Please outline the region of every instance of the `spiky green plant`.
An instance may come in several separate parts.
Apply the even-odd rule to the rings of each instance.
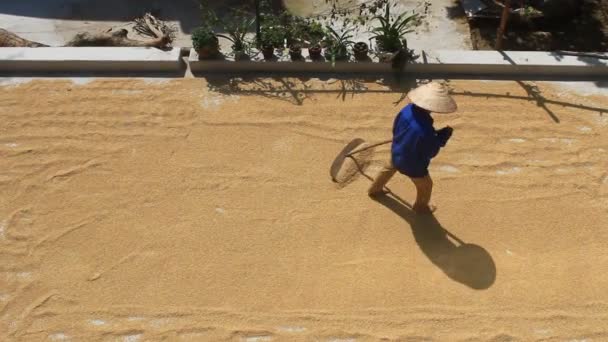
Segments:
[[[332,65],[335,65],[336,60],[344,60],[348,58],[349,53],[348,48],[352,46],[356,42],[352,41],[354,28],[348,28],[340,33],[331,27],[327,25],[327,29],[328,35],[326,41],[327,46],[326,55],[329,55],[331,57]]]
[[[232,48],[234,52],[247,52],[251,44],[247,41],[246,37],[250,29],[254,25],[255,19],[242,18],[238,18],[228,24],[224,28],[227,34],[217,34],[218,37],[224,38],[232,42]]]
[[[391,18],[390,7],[390,3],[387,3],[385,8],[384,15],[374,17],[379,23],[377,27],[375,27],[370,31],[373,35],[372,38],[375,39],[380,49],[389,52],[395,52],[403,48],[403,42],[405,39],[405,35],[414,31],[413,27],[416,26],[420,18],[418,14],[414,13],[408,15],[408,13],[403,13],[395,18]]]

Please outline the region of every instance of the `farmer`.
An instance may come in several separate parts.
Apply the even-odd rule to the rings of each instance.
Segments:
[[[431,214],[435,209],[430,204],[433,183],[428,171],[430,160],[437,155],[441,147],[445,146],[453,131],[449,126],[436,131],[433,126],[433,120],[430,113],[451,113],[456,111],[457,106],[454,100],[450,97],[446,88],[438,83],[432,82],[412,90],[408,95],[411,102],[395,117],[393,128],[393,137],[391,153],[392,159],[380,170],[368,191],[370,196],[384,195],[384,186],[397,171],[409,177],[416,187],[417,195],[413,210],[419,214]]]

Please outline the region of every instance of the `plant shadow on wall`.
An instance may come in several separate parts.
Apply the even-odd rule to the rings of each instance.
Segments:
[[[262,96],[267,98],[285,101],[297,105],[302,105],[316,94],[335,94],[337,100],[346,101],[360,94],[378,93],[395,94],[395,100],[393,104],[397,107],[406,97],[408,92],[416,86],[416,79],[406,77],[391,75],[379,79],[375,76],[363,76],[359,78],[339,75],[329,75],[317,78],[297,76],[258,76],[254,75],[246,76],[215,75],[209,74],[203,76],[207,81],[209,89],[226,95],[257,96]],[[375,86],[370,88],[371,84]]]
[[[553,121],[555,123],[559,123],[561,122],[557,114],[547,106],[549,105],[558,106],[569,108],[574,108],[586,111],[597,112],[601,116],[608,112],[608,108],[587,105],[569,102],[557,99],[547,98],[542,92],[538,86],[532,82],[514,81],[526,91],[527,96],[523,96],[513,95],[509,93],[504,94],[475,92],[467,91],[451,91],[451,95],[462,96],[493,98],[497,98],[517,100],[531,101],[535,102],[537,106],[543,109]]]
[[[604,68],[608,67],[608,57],[605,53],[581,52],[555,51],[550,54],[558,61],[562,61],[565,56],[576,56],[577,60],[582,62],[590,66],[595,67],[599,67]],[[602,79],[594,82],[597,87],[604,88],[608,88],[608,81]]]
[[[473,289],[480,290],[487,289],[494,284],[496,277],[496,266],[490,254],[483,248],[477,245],[464,242],[444,228],[439,222],[434,215],[417,215],[408,203],[393,193],[376,198],[378,202],[404,219],[410,226],[416,242],[422,251],[432,263],[441,269],[449,278]]]
[[[560,119],[555,114],[552,110],[547,107],[547,104],[558,104],[567,107],[571,107],[588,110],[598,111],[602,115],[607,110],[602,108],[571,104],[566,102],[546,99],[537,85],[532,82],[525,82],[521,80],[515,80],[515,82],[525,90],[528,96],[529,97],[519,97],[513,96],[513,98],[529,99],[535,101],[538,107],[540,107],[547,112],[547,113],[555,123],[560,123]],[[600,66],[604,67],[606,64],[588,56],[583,55],[578,57],[578,59],[590,65]],[[513,65],[518,65],[504,50],[499,52],[503,57],[503,58]],[[559,53],[552,53],[553,57],[560,61],[563,58],[564,52]],[[606,83],[603,81],[601,82],[596,82],[597,87],[602,87]],[[594,57],[598,56],[595,54],[590,54]],[[502,97],[497,95],[491,97]]]

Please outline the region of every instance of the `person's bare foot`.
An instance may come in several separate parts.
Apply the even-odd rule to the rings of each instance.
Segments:
[[[368,192],[368,195],[371,197],[377,197],[385,195],[389,193],[389,191],[383,188],[383,189],[378,190],[374,189],[370,189]]]
[[[414,212],[419,215],[430,215],[434,213],[436,211],[437,207],[433,205],[419,205],[415,204],[413,207]]]

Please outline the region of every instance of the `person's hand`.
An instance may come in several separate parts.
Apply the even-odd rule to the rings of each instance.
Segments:
[[[446,141],[452,136],[453,132],[453,128],[449,126],[446,126],[438,131],[438,135],[445,139]]]

